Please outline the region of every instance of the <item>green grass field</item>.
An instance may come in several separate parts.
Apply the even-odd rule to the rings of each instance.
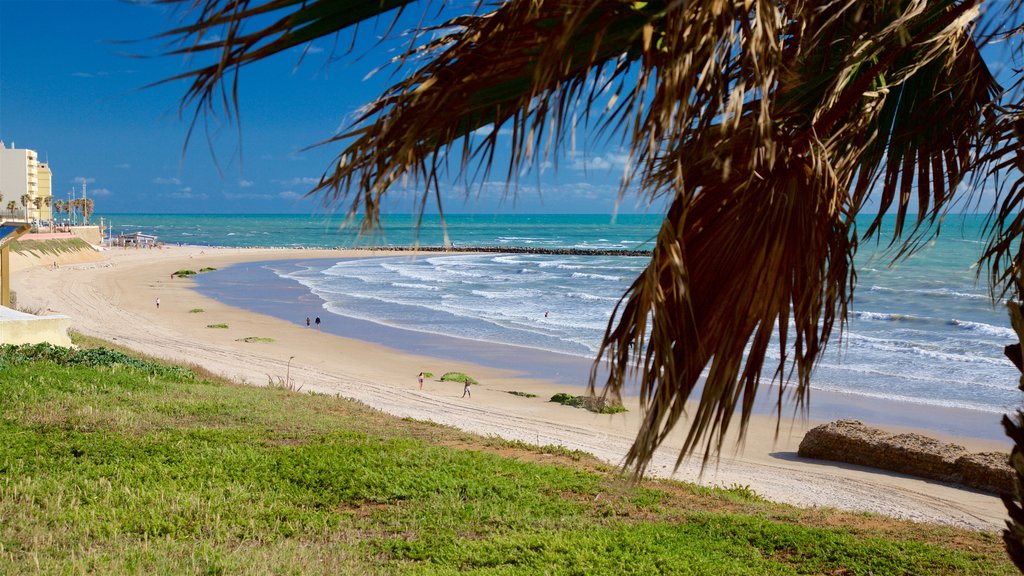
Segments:
[[[627,482],[614,469],[578,452],[480,437],[431,423],[396,418],[341,398],[232,384],[108,350],[71,354],[4,348],[0,360],[0,574],[390,574],[922,574],[1014,574],[998,536],[828,510],[804,510],[763,501],[745,487],[717,490],[668,481]]]

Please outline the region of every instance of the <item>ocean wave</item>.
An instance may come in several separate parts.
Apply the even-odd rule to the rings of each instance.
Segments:
[[[621,276],[613,276],[600,274],[576,272],[571,275],[572,278],[581,278],[601,280],[614,281],[620,281],[622,280]]]
[[[568,298],[571,298],[590,301],[609,301],[614,302],[619,300],[619,297],[604,296],[580,292],[569,292],[564,295]]]
[[[982,293],[976,293],[966,292],[944,288],[938,289],[910,289],[894,288],[885,286],[873,285],[868,290],[872,292],[881,292],[905,294],[915,296],[945,297],[958,299],[981,300],[989,300],[989,295]]]
[[[882,313],[863,311],[854,311],[852,316],[861,320],[876,321],[905,322],[920,321],[926,321],[928,318],[914,316],[909,314],[887,313]]]
[[[1016,338],[1016,333],[1012,328],[1001,326],[996,326],[984,323],[978,322],[965,321],[957,319],[951,319],[949,324],[966,330],[975,331],[981,334],[1010,338]]]
[[[397,282],[392,282],[390,285],[394,287],[416,289],[416,290],[439,291],[440,287],[432,285],[422,284],[405,283]]]

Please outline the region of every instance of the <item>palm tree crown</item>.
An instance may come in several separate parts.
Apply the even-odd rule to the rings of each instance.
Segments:
[[[860,240],[877,233],[883,212],[896,212],[896,255],[904,255],[934,231],[954,202],[1021,162],[1022,102],[1018,93],[1004,93],[987,67],[980,49],[1001,34],[1020,44],[1020,2],[866,0],[766,1],[509,0],[494,4],[480,2],[475,9],[418,32],[444,32],[415,39],[397,64],[404,72],[347,131],[327,140],[345,147],[313,191],[375,227],[382,195],[404,178],[424,186],[423,202],[438,191],[449,156],[465,169],[491,170],[500,126],[513,132],[508,179],[564,148],[581,121],[603,136],[623,135],[632,160],[623,188],[669,204],[650,263],[622,297],[598,354],[611,362],[604,393],[618,394],[630,377],[639,379],[644,423],[627,460],[640,473],[668,432],[687,415],[690,427],[681,457],[702,447],[705,458],[719,450],[736,411],[744,428],[766,367],[780,386],[778,409],[789,393],[803,407],[813,366],[836,328],[843,326],[856,280],[853,258]],[[233,110],[233,84],[241,67],[365,21],[425,4],[436,14],[438,2],[327,0],[160,0],[193,11],[191,21],[166,33],[182,43],[177,53],[211,54],[214,62],[171,79],[192,81],[181,105],[201,112],[222,104]],[[986,255],[994,291],[1015,290],[1020,268],[1022,182],[1018,171],[998,188]],[[877,207],[874,223],[859,231],[855,221],[872,199]],[[702,374],[707,374],[696,408],[686,415],[686,401],[698,390]],[[469,133],[493,124],[492,136],[471,142]],[[772,335],[777,335],[779,360],[768,366]]]

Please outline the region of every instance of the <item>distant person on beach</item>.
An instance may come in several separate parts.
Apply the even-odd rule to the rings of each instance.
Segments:
[[[462,396],[462,398],[464,398],[468,395],[471,399],[470,384],[470,383],[467,379],[464,384],[464,392]]]
[[[318,315],[315,319],[315,323],[318,330],[320,329],[321,321],[320,317]]]
[[[424,381],[424,373],[420,371],[417,378],[419,386],[419,389],[422,390]]]
[[[307,316],[305,321],[307,329],[309,326],[310,328],[310,318]]]
[[[155,305],[156,303],[156,308],[159,309],[160,305],[160,300],[159,296],[156,300]]]

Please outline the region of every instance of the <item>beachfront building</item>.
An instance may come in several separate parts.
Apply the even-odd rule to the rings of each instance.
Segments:
[[[40,221],[52,222],[52,202],[53,198],[52,189],[52,173],[47,163],[39,163],[37,172],[38,180],[37,194],[38,204],[38,208],[33,204],[32,209],[35,209],[36,219]]]
[[[27,149],[16,149],[13,143],[8,147],[0,140],[0,206],[5,206],[11,201],[15,202],[14,212],[4,211],[7,219],[12,219],[31,221],[50,221],[52,217],[52,173],[47,163],[39,163],[37,151]]]
[[[33,215],[28,210],[34,210],[34,205],[31,200],[38,196],[38,157],[36,151],[27,149],[16,149],[13,142],[8,148],[0,140],[0,194],[5,199],[15,201],[19,213],[7,215],[9,219],[31,220]],[[27,196],[28,202],[22,205],[22,198]]]

